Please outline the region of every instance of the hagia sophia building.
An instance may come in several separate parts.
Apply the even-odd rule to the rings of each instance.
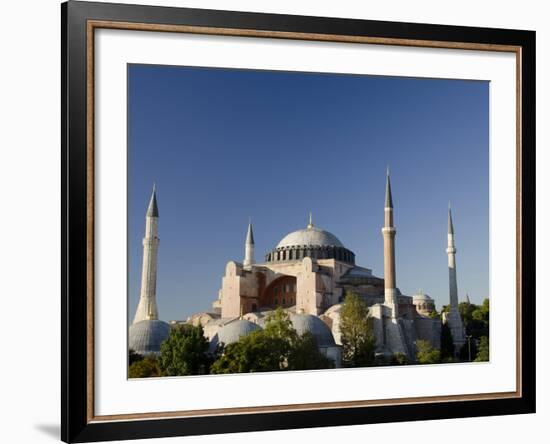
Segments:
[[[129,348],[140,354],[159,354],[161,342],[168,336],[171,327],[183,322],[202,326],[213,351],[221,343],[226,344],[238,341],[240,337],[262,328],[269,313],[280,306],[287,312],[297,333],[311,332],[316,339],[319,349],[339,367],[341,363],[340,311],[345,294],[350,291],[360,296],[368,305],[376,340],[376,353],[387,356],[398,353],[406,355],[411,363],[415,360],[417,339],[429,341],[435,348],[440,348],[442,320],[430,316],[435,307],[434,300],[426,294],[403,295],[397,286],[395,264],[395,242],[396,228],[393,222],[393,203],[389,172],[386,178],[383,236],[384,244],[384,278],[375,276],[371,269],[355,264],[355,254],[340,242],[335,235],[314,225],[311,216],[307,226],[284,236],[276,246],[265,254],[262,262],[255,262],[254,239],[252,224],[248,224],[243,261],[229,261],[226,265],[219,293],[210,310],[194,314],[185,321],[172,321],[168,323],[158,320],[156,293],[159,211],[154,187],[147,211],[140,299],[133,322],[129,329]],[[455,256],[454,231],[451,212],[449,207],[447,246],[449,277],[449,311],[442,319],[449,325],[456,353],[466,341],[464,329],[459,313]]]

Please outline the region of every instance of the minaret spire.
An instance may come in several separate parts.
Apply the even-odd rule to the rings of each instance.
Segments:
[[[144,320],[158,320],[158,313],[156,299],[157,261],[159,240],[158,235],[158,223],[159,215],[156,194],[156,187],[154,183],[152,193],[146,213],[146,220],[145,235],[143,239],[143,258],[140,300],[135,315],[133,324]]]
[[[245,244],[245,256],[243,264],[244,268],[249,268],[255,263],[254,258],[254,241],[253,230],[252,226],[251,219],[249,219]]]
[[[393,208],[393,203],[392,196],[390,179],[389,166],[387,167],[386,176],[386,183],[385,204],[385,208]]]
[[[384,226],[382,229],[382,233],[384,241],[384,273],[385,295],[385,304],[391,307],[392,318],[397,317],[397,292],[396,283],[395,260],[395,238],[396,230],[393,224],[393,203],[390,180],[389,166],[386,173],[386,189],[384,215]]]
[[[457,283],[456,260],[456,251],[454,235],[454,229],[450,204],[449,202],[448,215],[448,220],[447,247],[446,251],[448,256],[449,286],[449,293],[450,305],[446,320],[449,326],[453,338],[453,342],[455,346],[455,353],[457,355],[465,341],[464,330],[458,307],[458,294]]]
[[[152,193],[148,207],[147,213],[147,217],[159,217],[158,207],[157,203],[156,194],[156,183],[154,183]]]
[[[451,207],[450,201],[449,203],[448,212],[448,235],[454,235],[454,230],[452,218]]]

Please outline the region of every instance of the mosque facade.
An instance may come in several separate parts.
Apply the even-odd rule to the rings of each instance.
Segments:
[[[371,269],[357,264],[354,252],[348,248],[333,234],[314,225],[311,216],[307,226],[288,234],[257,263],[255,258],[253,226],[249,222],[245,242],[243,261],[230,260],[226,265],[218,296],[209,310],[194,314],[185,321],[171,321],[171,326],[183,322],[202,326],[213,350],[220,343],[226,344],[237,341],[242,336],[263,328],[269,313],[279,307],[285,310],[298,333],[311,332],[316,339],[319,349],[339,367],[341,362],[340,312],[345,295],[349,290],[361,297],[368,305],[376,340],[376,353],[385,356],[404,353],[412,363],[416,355],[416,340],[426,340],[436,348],[440,348],[442,320],[430,316],[435,309],[434,299],[425,294],[403,295],[397,286],[395,263],[395,239],[397,230],[393,222],[393,202],[389,172],[386,178],[384,222],[381,232],[384,242],[384,276],[375,276]],[[140,353],[159,353],[158,339],[168,334],[165,325],[158,318],[156,303],[156,267],[158,244],[158,208],[154,189],[146,216],[146,234],[143,241],[144,248],[141,297],[133,323],[130,327],[129,347]],[[442,322],[448,322],[457,353],[465,341],[464,329],[458,310],[458,301],[453,222],[449,207],[447,253],[448,257],[450,310]]]

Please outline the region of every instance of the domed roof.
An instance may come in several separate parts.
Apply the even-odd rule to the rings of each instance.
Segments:
[[[158,320],[144,320],[131,325],[129,329],[129,348],[140,354],[160,353],[161,343],[168,337],[170,330],[170,326],[165,322]]]
[[[318,347],[332,347],[336,345],[330,328],[318,317],[313,315],[301,313],[291,313],[290,319],[295,330],[301,335],[307,332],[311,333],[316,339]]]
[[[433,300],[429,295],[422,293],[424,292],[420,292],[417,294],[413,295],[413,301],[433,301]]]
[[[253,332],[261,329],[261,327],[254,323],[243,319],[237,319],[222,326],[214,336],[211,341],[211,349],[215,349],[219,343],[227,345],[238,341],[241,336],[245,336]]]
[[[277,248],[305,245],[345,247],[334,234],[309,224],[307,228],[295,231],[288,234],[278,243]]]

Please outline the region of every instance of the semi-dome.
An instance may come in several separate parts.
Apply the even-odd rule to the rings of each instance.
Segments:
[[[302,313],[291,313],[290,319],[295,330],[301,335],[307,332],[311,333],[316,339],[318,347],[322,348],[333,347],[336,345],[331,331],[327,325],[318,317],[313,315]]]
[[[288,234],[278,243],[277,248],[297,246],[323,246],[344,247],[338,238],[333,234],[325,230],[313,226],[295,231]]]
[[[153,354],[159,354],[162,342],[168,337],[170,330],[170,326],[165,322],[158,320],[144,320],[131,325],[129,329],[129,348],[142,355]]]
[[[213,350],[221,343],[227,345],[238,341],[240,337],[245,336],[253,332],[261,329],[261,327],[254,323],[244,319],[237,319],[226,324],[219,328],[218,332],[214,336],[211,341],[211,345],[210,349]]]

